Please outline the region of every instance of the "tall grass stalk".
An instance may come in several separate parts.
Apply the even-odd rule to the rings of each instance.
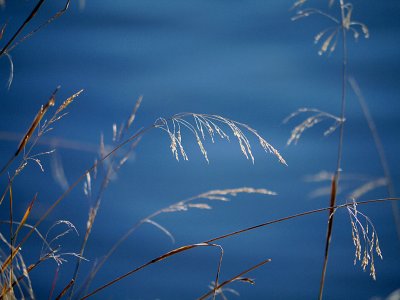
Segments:
[[[295,20],[314,14],[321,15],[337,25],[321,31],[315,36],[314,41],[317,45],[323,38],[324,40],[318,54],[321,55],[326,53],[330,54],[335,50],[339,34],[341,35],[342,47],[341,59],[342,63],[341,84],[340,113],[337,123],[339,126],[339,138],[337,152],[336,168],[331,180],[330,197],[329,203],[331,207],[335,207],[337,200],[337,196],[342,168],[341,170],[343,152],[344,134],[344,129],[346,106],[348,75],[348,60],[347,31],[352,31],[355,39],[359,37],[359,31],[352,27],[359,26],[365,38],[369,37],[368,28],[362,23],[352,21],[352,15],[353,7],[351,3],[344,0],[335,1],[329,0],[329,7],[338,4],[340,18],[336,18],[318,9],[311,8],[307,8],[303,10],[298,10],[296,14],[292,19]],[[327,229],[325,242],[323,266],[320,281],[319,293],[318,298],[322,300],[329,255],[329,251],[333,230],[334,214],[334,210],[330,210],[328,216]],[[289,144],[292,140],[297,141],[304,130],[318,123],[328,115],[319,113],[303,122],[292,131],[292,135],[288,142]],[[300,0],[295,2],[293,8],[299,8],[308,0]],[[331,127],[336,130],[335,124]],[[328,129],[328,133],[333,132]]]
[[[169,231],[169,230],[153,220],[161,214],[167,214],[179,212],[185,212],[191,209],[204,209],[208,210],[213,208],[207,203],[197,201],[204,200],[209,202],[214,201],[220,201],[225,202],[229,201],[229,197],[236,196],[239,194],[276,195],[276,193],[265,189],[257,189],[246,187],[241,188],[209,191],[174,203],[155,212],[142,219],[131,227],[110,249],[99,262],[95,264],[88,277],[82,286],[80,294],[82,293],[87,294],[91,283],[97,274],[106,262],[119,247],[138,229],[145,224],[151,224],[162,230],[170,238],[174,244],[175,240],[173,236]]]
[[[344,0],[339,0],[341,20],[340,24],[342,39],[342,84],[341,107],[340,117],[342,121],[340,125],[339,141],[338,145],[337,162],[336,170],[332,182],[330,201],[330,206],[333,207],[336,205],[336,191],[338,190],[341,168],[343,148],[344,130],[344,125],[346,104],[347,84],[347,63],[348,57],[347,48],[346,31],[351,24],[346,24],[345,5]],[[329,212],[324,254],[324,258],[318,298],[322,300],[324,287],[329,254],[330,245],[331,241],[334,217],[334,210],[330,210]]]
[[[396,198],[389,167],[377,130],[360,90],[354,79],[348,77],[348,61],[347,34],[351,29],[355,34],[359,33],[350,26],[359,25],[367,38],[368,30],[364,24],[351,21],[351,3],[339,0],[337,4],[341,14],[338,19],[317,9],[306,9],[298,12],[294,19],[314,14],[323,15],[338,25],[334,28],[331,27],[320,32],[315,38],[316,43],[325,38],[318,54],[330,53],[335,50],[339,34],[342,38],[340,115],[336,116],[317,109],[300,109],[288,117],[285,122],[300,114],[307,113],[314,114],[293,129],[287,144],[296,143],[305,130],[324,120],[332,120],[334,124],[325,131],[325,136],[339,128],[336,168],[330,180],[329,198],[329,206],[299,213],[268,221],[221,235],[204,241],[178,247],[158,256],[90,291],[93,280],[106,262],[125,240],[144,224],[151,224],[175,241],[169,230],[154,220],[158,215],[194,209],[211,209],[209,202],[213,200],[227,201],[229,196],[235,196],[240,193],[270,195],[276,194],[268,190],[243,187],[234,189],[214,190],[174,203],[152,213],[135,224],[113,244],[100,262],[94,266],[83,283],[78,285],[80,268],[102,201],[104,193],[113,175],[115,175],[133,152],[143,136],[154,129],[159,129],[168,135],[170,142],[169,146],[174,158],[179,161],[189,159],[185,149],[186,137],[183,132],[188,132],[206,161],[210,161],[204,141],[209,138],[213,143],[218,139],[230,141],[230,135],[237,141],[241,152],[253,164],[255,160],[249,136],[254,137],[264,151],[273,155],[282,165],[288,165],[278,150],[249,125],[217,115],[192,113],[180,113],[168,118],[158,118],[153,124],[139,129],[132,134],[131,126],[134,121],[142,99],[140,96],[128,118],[120,127],[113,125],[113,147],[107,154],[102,135],[100,150],[100,157],[57,197],[33,225],[27,223],[38,195],[34,196],[20,220],[15,215],[14,208],[13,183],[29,162],[34,162],[43,170],[39,157],[53,152],[32,153],[44,135],[52,129],[51,125],[66,115],[65,109],[83,90],[73,95],[63,102],[49,120],[41,123],[54,105],[59,88],[54,91],[47,102],[41,107],[20,141],[16,151],[0,170],[0,177],[10,171],[17,159],[21,159],[14,172],[10,176],[0,199],[0,204],[7,205],[7,195],[9,208],[9,220],[0,223],[8,225],[9,240],[0,233],[0,240],[6,245],[7,251],[0,250],[1,260],[1,299],[14,299],[16,294],[23,295],[23,288],[27,289],[30,297],[34,299],[34,290],[29,278],[29,273],[51,257],[56,260],[57,266],[50,291],[50,298],[60,299],[64,297],[86,299],[132,275],[152,265],[184,252],[198,248],[210,248],[219,250],[219,256],[215,278],[210,287],[211,291],[204,294],[198,299],[215,298],[220,294],[223,298],[228,285],[236,281],[254,283],[252,279],[242,276],[272,261],[268,258],[220,284],[224,248],[216,242],[275,224],[319,213],[328,212],[328,217],[322,270],[318,298],[322,300],[326,276],[335,214],[339,209],[346,208],[349,214],[355,251],[354,263],[359,261],[363,269],[370,265],[370,274],[375,280],[374,251],[382,258],[376,231],[370,219],[356,208],[359,206],[390,202],[397,226],[397,231],[400,240],[400,221],[397,202],[400,198]],[[340,186],[347,98],[348,81],[357,95],[373,137],[385,175],[385,179],[380,178],[368,182],[354,191],[349,197],[356,199],[362,194],[378,186],[387,185],[389,198],[376,199],[337,204]],[[84,191],[87,197],[94,200],[89,211],[86,229],[79,251],[69,254],[76,258],[76,264],[71,278],[57,295],[56,286],[62,260],[59,248],[52,247],[52,242],[63,235],[76,229],[69,221],[61,221],[50,227],[49,232],[44,235],[39,232],[38,228],[62,201],[84,181]],[[70,0],[66,0],[62,9],[20,39],[23,32],[42,8],[46,0],[39,0],[28,16],[0,51],[0,58],[5,55],[10,63],[9,85],[12,81],[14,67],[10,53],[14,48],[66,12],[70,4]],[[26,268],[21,249],[33,234],[37,235],[43,243],[42,253],[39,260]],[[69,228],[49,242],[48,234],[55,225],[65,224]],[[92,179],[100,168],[105,172],[96,194],[92,189]],[[130,146],[121,160],[116,154],[129,144]],[[308,0],[299,0],[293,5],[296,9]],[[27,232],[22,239],[18,239],[22,228],[27,228]],[[7,27],[6,23],[0,30],[0,40]],[[329,7],[336,2],[329,0]],[[368,232],[368,226],[373,229]]]
[[[172,250],[151,260],[140,266],[133,269],[97,288],[80,299],[83,300],[92,296],[126,278],[152,265],[170,257],[189,250],[200,247],[209,245],[209,244],[231,237],[271,225],[278,223],[280,223],[310,215],[333,210],[335,211],[339,209],[355,205],[365,205],[375,203],[382,203],[390,201],[400,201],[400,198],[383,198],[381,199],[375,199],[343,204],[332,207],[331,206],[312,210],[295,214],[259,224],[222,235],[202,242],[183,246]]]

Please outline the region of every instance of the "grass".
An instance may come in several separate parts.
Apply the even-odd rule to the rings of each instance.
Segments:
[[[254,258],[252,265],[223,281],[225,262],[224,257],[232,249],[226,249],[223,243],[227,238],[243,236],[278,223],[285,223],[295,219],[300,221],[315,214],[327,213],[327,222],[314,225],[319,228],[326,227],[325,247],[321,248],[322,268],[318,296],[322,300],[329,272],[328,262],[333,234],[343,234],[335,230],[334,221],[337,212],[344,211],[349,214],[349,227],[355,252],[353,264],[359,264],[364,271],[368,269],[371,277],[377,279],[376,257],[383,258],[377,225],[359,208],[392,203],[392,211],[398,226],[393,228],[399,233],[398,200],[395,196],[394,184],[381,139],[365,100],[355,79],[349,76],[348,35],[369,37],[369,31],[365,24],[353,20],[353,6],[344,0],[330,1],[321,9],[306,7],[309,1],[301,0],[294,4],[294,21],[317,14],[335,25],[318,32],[313,41],[319,45],[318,55],[333,55],[339,44],[342,48],[341,95],[338,104],[339,112],[338,116],[318,108],[300,108],[285,119],[284,124],[307,115],[291,132],[286,145],[297,144],[306,131],[324,121],[331,122],[324,135],[333,135],[338,128],[336,167],[328,173],[320,173],[315,178],[331,182],[326,191],[329,199],[326,207],[303,211],[272,219],[268,216],[261,222],[253,222],[253,226],[237,226],[241,229],[198,241],[175,247],[154,257],[147,257],[144,263],[139,264],[129,263],[129,271],[120,271],[118,276],[105,273],[107,280],[101,284],[96,280],[99,275],[103,275],[104,266],[140,227],[146,224],[153,226],[175,243],[177,239],[163,223],[163,216],[174,218],[173,213],[197,210],[210,211],[214,203],[227,202],[233,198],[251,194],[276,197],[277,193],[264,188],[242,187],[212,190],[165,206],[134,222],[121,221],[129,224],[127,231],[104,249],[104,255],[96,260],[88,253],[93,232],[96,228],[100,212],[111,184],[142,144],[142,138],[157,131],[166,132],[173,158],[180,162],[189,160],[188,148],[195,144],[207,164],[212,164],[211,146],[219,140],[231,141],[238,145],[239,152],[254,165],[256,153],[263,151],[269,154],[289,172],[288,163],[272,141],[263,137],[257,130],[244,123],[217,114],[179,113],[169,117],[161,117],[144,127],[138,127],[137,115],[141,113],[142,95],[137,99],[125,122],[113,124],[111,138],[102,134],[96,160],[69,185],[61,164],[56,164],[54,168],[60,185],[64,186],[64,192],[59,196],[45,195],[53,199],[38,216],[32,216],[42,196],[36,193],[20,215],[15,208],[20,206],[15,197],[15,186],[32,163],[44,172],[43,158],[54,155],[53,150],[45,151],[37,150],[40,144],[66,116],[68,110],[75,101],[85,97],[85,92],[81,90],[68,96],[58,105],[59,86],[43,104],[21,138],[19,144],[2,166],[0,176],[5,183],[0,202],[9,217],[1,222],[7,230],[1,232],[1,299],[34,298],[36,291],[35,282],[31,280],[32,271],[40,273],[43,265],[51,259],[55,262],[55,274],[49,284],[49,299],[86,299],[100,294],[106,289],[119,289],[117,284],[147,268],[193,249],[206,248],[219,253],[219,259],[215,263],[215,274],[210,274],[210,290],[199,296],[199,299],[218,298],[226,299],[228,294],[239,294],[232,286],[236,282],[255,284],[254,280],[247,276],[261,267],[267,269],[274,261],[274,257]],[[346,110],[350,85],[356,94],[376,146],[384,177],[369,179],[344,197],[342,182],[351,175],[345,169],[343,160],[347,121]],[[0,58],[7,58],[10,65],[8,88],[12,88],[15,68],[10,52],[68,11],[70,2],[66,2],[62,9],[25,35],[23,33],[37,17],[46,1],[38,1],[21,25],[17,26],[14,32],[8,32],[8,22],[2,26],[0,37],[5,41],[0,53]],[[81,186],[89,207],[83,230],[63,219],[50,226],[42,233],[43,227],[54,212]],[[58,243],[63,238],[77,231],[85,233],[79,236],[80,246],[72,252],[66,251]],[[27,263],[26,259],[33,259],[25,253],[35,235],[43,244],[38,260]],[[388,198],[384,196],[378,199],[360,200],[366,193],[383,186],[387,186]],[[73,270],[67,281],[59,279],[67,259]],[[82,267],[89,260],[92,268]],[[304,194],[296,194],[299,199],[305,198]],[[252,141],[257,141],[258,151]],[[168,176],[175,176],[173,169]],[[71,217],[65,212],[65,219]]]

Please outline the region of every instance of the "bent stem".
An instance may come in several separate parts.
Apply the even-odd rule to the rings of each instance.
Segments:
[[[210,200],[229,201],[228,196],[236,196],[240,193],[271,195],[276,195],[276,193],[265,189],[257,189],[246,187],[241,187],[241,188],[218,190],[213,190],[179,201],[150,214],[136,223],[118,240],[101,260],[96,264],[83,285],[82,284],[81,291],[76,295],[87,294],[91,283],[99,271],[105,263],[123,242],[127,240],[136,230],[144,224],[153,222],[152,220],[159,215],[165,213],[169,213],[186,211],[192,208],[207,209],[212,209],[209,205],[204,203],[192,204],[193,201],[202,199],[212,201]],[[162,230],[173,240],[173,236],[164,227]]]
[[[129,272],[128,272],[121,276],[111,281],[90,293],[79,299],[86,299],[92,296],[102,290],[129,276],[132,274],[137,272],[151,265],[161,261],[167,258],[175,255],[195,248],[202,247],[218,247],[220,250],[220,257],[218,265],[218,269],[217,273],[215,286],[213,290],[215,294],[217,283],[219,276],[222,259],[223,254],[222,247],[216,244],[205,242],[201,243],[187,245],[177,248],[166,253],[148,262]]]
[[[220,290],[225,286],[237,280],[238,280],[244,275],[266,264],[267,263],[271,262],[271,259],[267,259],[257,264],[246,270],[241,272],[235,276],[230,279],[225,281],[217,286],[216,287],[216,291]],[[197,299],[198,300],[204,300],[211,296],[212,295],[214,291],[212,290]]]
[[[326,211],[335,211],[338,209],[356,205],[364,205],[374,203],[381,203],[389,201],[399,201],[400,198],[385,198],[381,199],[376,199],[357,202],[343,204],[332,207],[326,207],[300,213],[269,221],[226,234],[213,238],[203,242],[184,246],[177,248],[157,257],[138,267],[114,279],[103,285],[81,298],[80,300],[86,299],[111,286],[125,278],[140,271],[151,265],[161,261],[165,259],[175,255],[192,249],[201,246],[208,246],[216,241],[225,239],[229,237],[239,235],[249,231],[268,226],[277,223],[279,223],[305,216],[314,214]]]

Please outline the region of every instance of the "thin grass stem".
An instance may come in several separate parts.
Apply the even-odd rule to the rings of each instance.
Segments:
[[[244,275],[272,261],[271,259],[267,259],[255,265],[250,268],[243,271],[228,280],[225,281],[218,285],[216,289],[217,291],[222,289],[225,286],[235,281],[240,278]],[[198,298],[197,300],[204,300],[208,298],[212,295],[214,291],[212,290]]]
[[[21,247],[28,239],[36,229],[48,216],[58,205],[85,177],[86,179],[86,175],[94,170],[97,166],[100,163],[112,155],[117,151],[127,144],[131,142],[139,137],[151,129],[156,128],[152,124],[150,127],[144,128],[140,130],[124,141],[122,142],[116,147],[99,160],[97,161],[90,167],[72,184],[70,186],[64,193],[60,195],[50,207],[43,213],[41,217],[32,227],[28,232],[22,239],[16,248],[16,249],[20,249]],[[4,268],[4,262],[2,268]],[[9,260],[9,258],[5,261]]]
[[[22,31],[25,27],[34,17],[38,12],[42,6],[44,4],[45,0],[40,0],[36,5],[29,15],[21,25],[10,39],[6,44],[0,51],[0,57],[5,53],[6,53],[8,49],[14,41]]]
[[[337,205],[334,207],[328,207],[307,211],[266,222],[253,226],[242,229],[216,237],[200,243],[183,246],[170,251],[149,261],[146,263],[118,277],[99,287],[93,291],[79,299],[84,300],[111,286],[125,278],[142,270],[151,265],[161,261],[167,258],[186,251],[202,246],[208,245],[213,243],[216,241],[221,240],[260,228],[294,219],[322,212],[344,208],[355,204],[360,205],[364,205],[374,203],[381,203],[389,201],[399,201],[400,198],[385,198],[381,199],[376,199],[356,202]]]
[[[341,112],[340,117],[342,121],[339,126],[340,126],[339,141],[338,145],[337,164],[335,174],[333,178],[332,185],[330,202],[330,206],[333,207],[336,205],[336,191],[338,190],[341,170],[342,156],[343,150],[344,128],[345,113],[346,105],[347,83],[347,68],[348,58],[346,36],[346,27],[345,22],[346,18],[345,13],[345,5],[344,0],[339,1],[341,16],[341,20],[342,46],[342,84],[341,107]],[[331,240],[333,228],[334,214],[330,211],[328,218],[328,224],[325,245],[324,258],[322,272],[320,282],[319,294],[318,299],[322,300],[329,254]]]

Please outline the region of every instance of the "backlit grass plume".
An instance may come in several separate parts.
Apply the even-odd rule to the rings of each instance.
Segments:
[[[159,128],[168,133],[171,141],[170,147],[173,155],[179,162],[179,156],[184,160],[188,160],[188,156],[184,149],[182,139],[182,128],[188,129],[194,136],[204,158],[209,162],[208,155],[203,143],[207,136],[214,142],[216,136],[230,141],[230,137],[228,133],[233,134],[238,141],[241,151],[245,157],[253,162],[255,161],[249,140],[243,131],[243,129],[252,134],[258,138],[259,143],[266,152],[275,155],[281,163],[287,165],[287,163],[278,151],[259,134],[256,130],[245,124],[217,115],[204,114],[186,113],[175,114],[171,119],[160,118],[156,120],[155,127]],[[230,129],[227,131],[226,128]]]
[[[366,40],[369,36],[369,31],[367,26],[363,23],[357,21],[353,21],[352,17],[353,9],[353,5],[348,2],[343,4],[343,16],[342,20],[325,11],[315,8],[301,8],[308,0],[300,0],[295,2],[292,8],[297,10],[295,14],[292,18],[293,21],[312,15],[318,15],[331,21],[333,25],[326,28],[315,35],[313,43],[321,45],[318,54],[320,55],[332,53],[336,48],[338,40],[338,35],[343,27],[347,31],[351,32],[356,41],[362,34]],[[334,0],[328,0],[329,7],[333,6]]]
[[[332,119],[333,123],[324,133],[325,136],[329,135],[335,131],[340,125],[340,124],[345,121],[338,117],[326,112],[317,109],[311,108],[301,108],[291,114],[283,120],[283,123],[287,123],[293,118],[301,114],[308,113],[312,113],[312,115],[299,124],[292,130],[291,135],[287,142],[287,146],[293,143],[296,144],[300,138],[304,131],[323,121]]]
[[[374,251],[382,260],[383,258],[382,253],[379,244],[378,235],[372,222],[366,215],[358,211],[356,204],[347,207],[349,215],[352,228],[352,235],[353,243],[355,247],[355,253],[354,266],[359,261],[364,271],[365,271],[369,264],[370,272],[370,276],[376,281],[376,271],[374,261]]]

